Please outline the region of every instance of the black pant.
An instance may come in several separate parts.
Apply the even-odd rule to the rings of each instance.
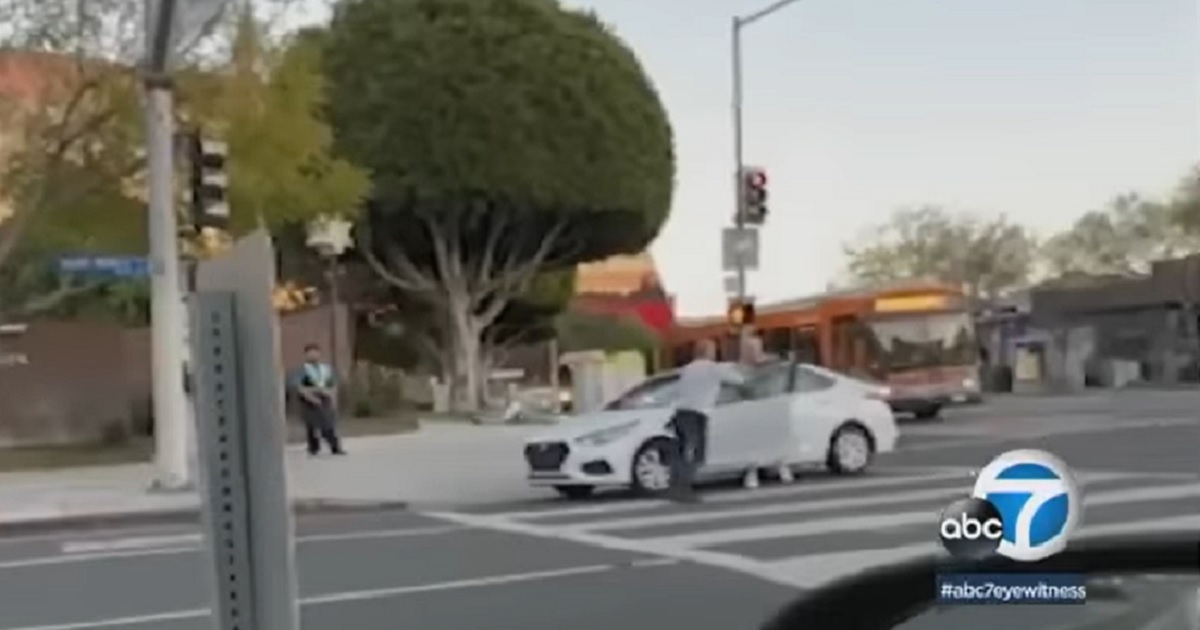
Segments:
[[[675,443],[676,448],[672,458],[672,491],[687,493],[693,490],[697,469],[705,462],[707,438],[708,418],[706,414],[687,409],[678,409],[669,422],[677,436]]]
[[[335,412],[329,402],[319,405],[315,405],[306,401],[301,401],[301,415],[305,425],[308,452],[315,455],[319,452],[321,439],[325,440],[332,452],[337,453],[341,452],[340,441],[336,432]]]

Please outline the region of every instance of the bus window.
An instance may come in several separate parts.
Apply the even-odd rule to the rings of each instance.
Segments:
[[[793,329],[789,328],[773,328],[762,332],[761,334],[763,349],[765,353],[780,357],[790,357],[793,350]]]
[[[822,365],[823,363],[820,351],[820,343],[818,330],[814,327],[803,327],[795,330],[794,341],[794,353],[793,358],[799,362],[808,363],[816,365]]]

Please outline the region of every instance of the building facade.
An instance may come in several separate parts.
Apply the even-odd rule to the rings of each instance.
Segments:
[[[598,262],[580,265],[577,270],[575,295],[568,308],[587,313],[635,317],[649,329],[662,336],[667,334],[675,323],[673,300],[666,292],[652,257],[648,252],[630,256],[615,256]]]
[[[1034,289],[1030,294],[1029,331],[1018,343],[1018,364],[1024,363],[1015,380],[1033,382],[1042,387],[1061,390],[1074,390],[1090,387],[1119,387],[1134,383],[1176,384],[1200,381],[1200,254],[1184,258],[1157,262],[1147,276],[1111,280],[1087,286]]]

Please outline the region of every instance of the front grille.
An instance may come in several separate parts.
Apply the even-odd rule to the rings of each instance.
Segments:
[[[532,471],[558,471],[569,453],[569,447],[563,442],[542,442],[526,445],[524,455]]]

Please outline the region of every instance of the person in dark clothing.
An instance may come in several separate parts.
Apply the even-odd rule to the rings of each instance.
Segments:
[[[668,496],[677,501],[690,503],[698,501],[694,488],[695,475],[699,466],[704,463],[707,449],[707,434],[708,416],[716,404],[723,384],[743,385],[744,376],[732,365],[716,362],[716,345],[710,340],[703,340],[697,344],[695,358],[682,369],[679,380],[679,397],[670,424],[676,435],[676,448],[672,458],[671,488]]]
[[[330,366],[322,361],[320,348],[314,344],[310,344],[305,347],[305,363],[299,367],[294,375],[294,388],[298,399],[300,415],[305,426],[309,455],[317,455],[320,450],[321,440],[324,439],[333,455],[345,455],[336,430],[336,379]]]

